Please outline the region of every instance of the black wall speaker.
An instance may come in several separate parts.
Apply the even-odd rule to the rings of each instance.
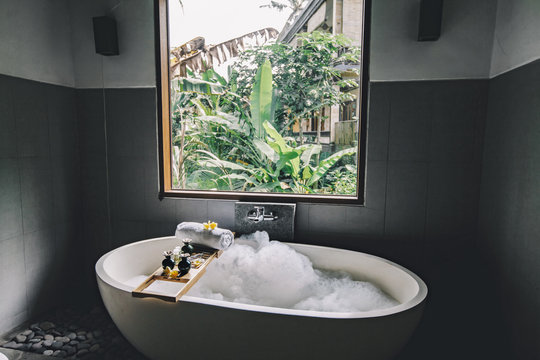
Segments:
[[[420,5],[419,28],[418,37],[418,41],[434,41],[440,38],[441,31],[441,27],[443,8],[443,0],[421,0]]]
[[[95,47],[96,53],[101,54],[107,56],[115,55],[119,55],[117,32],[116,21],[112,18],[105,16],[98,17],[93,17],[93,27],[94,33]]]

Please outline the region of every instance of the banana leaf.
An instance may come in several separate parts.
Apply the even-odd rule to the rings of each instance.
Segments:
[[[312,157],[317,154],[320,154],[322,147],[323,146],[319,145],[306,144],[300,146],[295,149],[297,150],[301,150],[301,154],[302,154],[300,158],[301,161],[304,166],[308,166],[310,163]]]
[[[298,153],[294,151],[290,151],[290,152],[280,154],[280,158],[276,165],[275,173],[275,176],[278,176],[282,169],[286,168],[288,166],[290,167],[293,173],[296,172],[295,171],[292,164],[293,161],[298,159]],[[297,177],[297,173],[292,175],[294,176],[292,177]]]
[[[276,188],[280,188],[280,182],[278,181],[272,181],[274,182],[265,183],[261,184],[249,189],[249,191],[254,192],[274,192],[272,191]]]
[[[197,93],[203,95],[222,95],[226,93],[226,88],[221,84],[198,79],[194,78],[183,78],[183,77],[171,81],[171,85],[173,89],[183,92],[193,93]]]
[[[285,141],[281,135],[277,131],[267,120],[263,124],[264,128],[269,136],[273,141],[266,141],[270,146],[279,153],[280,157],[284,156],[287,157],[287,161],[290,165],[291,169],[291,176],[294,178],[298,177],[300,170],[300,163],[299,152],[287,145]],[[292,155],[293,151],[296,155],[294,156]]]
[[[280,157],[278,153],[269,145],[263,141],[258,139],[254,139],[253,142],[259,151],[261,151],[271,162],[275,163],[279,161]]]
[[[309,179],[306,186],[311,186],[317,181],[334,165],[344,156],[352,155],[356,154],[357,149],[355,147],[351,148],[345,149],[334,154],[320,162],[319,166],[317,168],[310,179]]]
[[[255,137],[260,139],[264,137],[264,132],[263,123],[266,121],[273,121],[274,114],[272,113],[273,109],[272,104],[273,100],[272,79],[272,72],[270,60],[266,60],[259,68],[256,74],[250,99],[251,103],[250,110],[251,108],[251,116],[252,124],[255,130],[254,135]]]

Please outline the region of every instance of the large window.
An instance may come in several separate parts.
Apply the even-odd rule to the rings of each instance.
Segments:
[[[163,196],[208,197],[243,199],[322,201],[363,203],[363,188],[365,168],[365,130],[367,79],[367,50],[365,24],[366,0],[156,0],[156,39],[157,43],[161,164],[161,192]]]

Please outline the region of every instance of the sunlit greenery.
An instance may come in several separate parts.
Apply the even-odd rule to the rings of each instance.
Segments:
[[[189,189],[276,192],[312,193],[350,195],[356,192],[356,147],[345,148],[333,153],[323,153],[319,140],[309,143],[303,135],[292,133],[292,125],[303,121],[309,114],[326,106],[340,105],[355,98],[348,90],[358,86],[357,80],[344,79],[336,66],[340,64],[358,64],[360,53],[343,35],[333,35],[321,32],[299,34],[298,47],[280,43],[261,46],[242,52],[229,70],[228,80],[211,69],[199,74],[188,72],[188,77],[171,80],[171,94],[173,149],[173,184],[175,188]]]

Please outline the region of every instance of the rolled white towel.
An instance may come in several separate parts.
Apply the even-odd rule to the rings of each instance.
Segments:
[[[211,230],[205,230],[203,223],[191,222],[183,222],[177,225],[175,236],[180,240],[187,238],[192,238],[192,244],[198,244],[220,250],[225,250],[234,243],[234,235],[230,230],[218,228]]]

